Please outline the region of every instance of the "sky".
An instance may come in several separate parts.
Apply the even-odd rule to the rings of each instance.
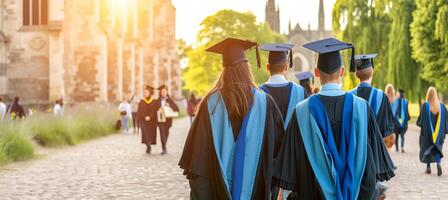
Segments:
[[[195,42],[197,32],[199,31],[201,21],[206,17],[213,14],[222,9],[231,9],[244,12],[249,11],[255,14],[259,22],[264,22],[265,18],[265,10],[266,0],[171,0],[176,8],[176,38],[184,40],[191,44]],[[289,19],[294,26],[297,22],[305,30],[310,23],[311,29],[317,29],[318,19],[318,8],[319,0],[275,0],[280,7],[281,33],[287,32]],[[336,0],[324,0],[325,20],[325,25],[326,29],[331,29],[331,15],[333,6]]]

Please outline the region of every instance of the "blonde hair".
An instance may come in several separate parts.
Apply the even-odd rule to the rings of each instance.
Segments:
[[[427,91],[426,100],[429,103],[430,107],[430,111],[435,114],[435,113],[439,113],[440,109],[440,102],[437,91],[435,87],[429,87]]]
[[[395,90],[392,84],[387,84],[385,88],[385,93],[388,98],[389,102],[392,103],[394,101],[395,97]]]

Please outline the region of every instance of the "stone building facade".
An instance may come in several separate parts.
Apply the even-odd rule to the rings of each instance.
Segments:
[[[136,95],[141,95],[144,85],[148,84],[154,86],[163,84],[167,85],[171,95],[176,98],[181,98],[180,64],[176,50],[175,29],[175,9],[170,0],[0,0],[0,94],[8,97],[19,96],[26,102],[33,103],[44,103],[62,97],[69,102],[113,102]]]
[[[309,24],[307,29],[303,29],[298,23],[293,27],[289,22],[288,32],[285,36],[287,37],[289,43],[296,45],[293,50],[294,66],[290,71],[291,76],[292,75],[297,72],[304,71],[310,71],[315,64],[317,54],[302,47],[303,44],[324,38],[333,37],[332,31],[325,29],[325,19],[324,4],[323,0],[319,0],[318,21],[318,30],[311,30]],[[271,8],[266,10],[266,18],[266,22],[271,26],[271,30],[274,27],[280,29],[280,27],[276,27],[280,21],[280,18],[278,14],[281,10],[275,8],[275,0],[268,0],[266,4],[266,8]]]

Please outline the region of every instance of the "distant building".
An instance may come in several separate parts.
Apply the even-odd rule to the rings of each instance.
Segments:
[[[318,30],[311,30],[309,24],[306,30],[302,29],[298,22],[293,28],[291,25],[291,21],[289,24],[287,38],[289,43],[295,44],[293,51],[294,63],[294,67],[290,72],[307,71],[311,70],[314,65],[315,67],[316,56],[313,52],[306,49],[301,46],[307,43],[313,41],[329,37],[333,37],[333,34],[331,30],[325,30],[325,22],[324,5],[323,0],[319,0],[318,23]],[[266,22],[271,28],[273,30],[280,33],[280,19],[279,15],[280,11],[278,7],[275,6],[275,0],[268,0],[266,4]]]
[[[115,101],[128,98],[133,94],[140,95],[145,84],[156,86],[163,84],[168,85],[169,91],[175,98],[179,98],[181,94],[180,67],[175,45],[175,9],[170,0],[10,0],[1,2],[0,11],[0,94],[10,97],[18,95],[27,103],[44,103],[61,97],[70,102],[100,102]]]

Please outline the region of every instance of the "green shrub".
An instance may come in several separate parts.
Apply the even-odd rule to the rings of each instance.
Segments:
[[[30,123],[34,134],[34,138],[40,145],[50,147],[69,145],[74,145],[84,141],[110,134],[115,132],[113,128],[115,120],[118,118],[114,109],[100,108],[89,109],[89,107],[78,107],[67,110],[64,116],[54,117],[48,114],[37,117]]]
[[[4,164],[11,161],[20,161],[29,159],[33,157],[34,153],[34,146],[31,140],[28,136],[23,133],[23,127],[15,124],[0,127],[0,164]]]

